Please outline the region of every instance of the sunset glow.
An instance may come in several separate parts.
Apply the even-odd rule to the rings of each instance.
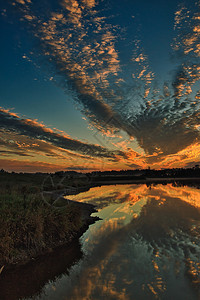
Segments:
[[[8,171],[27,172],[49,172],[73,170],[83,172],[127,169],[192,167],[200,161],[200,107],[199,103],[200,95],[200,32],[199,1],[193,2],[187,0],[183,2],[176,0],[161,3],[157,0],[150,4],[147,0],[136,3],[132,1],[82,0],[53,0],[40,2],[35,0],[13,0],[0,3],[1,44],[0,54],[1,64],[0,100],[0,167]]]

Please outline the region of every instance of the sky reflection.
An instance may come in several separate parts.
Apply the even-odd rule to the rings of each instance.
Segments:
[[[84,255],[84,259],[72,268],[69,277],[64,276],[55,283],[56,290],[52,293],[47,286],[48,299],[54,299],[55,295],[59,295],[60,299],[111,299],[139,299],[143,298],[154,299],[198,299],[200,272],[199,260],[200,250],[199,238],[200,234],[200,223],[199,192],[196,188],[184,187],[175,187],[170,184],[152,186],[151,189],[144,185],[104,186],[92,189],[74,197],[82,198],[84,202],[97,203],[98,214],[103,219],[91,226],[81,239]],[[112,195],[118,195],[112,203],[109,197],[115,197]],[[137,191],[140,191],[140,197],[137,198]],[[99,197],[95,197],[97,190]]]

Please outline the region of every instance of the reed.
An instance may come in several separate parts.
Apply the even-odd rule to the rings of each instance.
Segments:
[[[57,209],[44,203],[39,193],[32,193],[25,188],[11,190],[6,188],[1,190],[0,199],[0,268],[6,264],[11,264],[28,259],[51,249],[60,244],[67,243],[82,226],[81,209],[71,203],[63,207]]]

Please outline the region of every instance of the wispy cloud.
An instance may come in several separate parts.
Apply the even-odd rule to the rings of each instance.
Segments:
[[[22,161],[17,159],[8,159],[1,158],[0,161],[0,167],[8,171],[13,172],[11,171],[20,172],[46,172],[48,173],[62,170],[61,166],[58,164],[49,163],[40,161],[31,161],[27,159]]]
[[[18,146],[18,148],[26,148],[37,149],[41,151],[45,151],[47,153],[52,153],[53,150],[55,150],[55,147],[79,153],[85,156],[100,157],[111,159],[115,159],[115,155],[123,155],[123,152],[117,151],[111,151],[107,149],[97,145],[86,143],[73,139],[72,139],[66,135],[57,133],[51,129],[40,123],[36,120],[26,119],[21,118],[16,114],[2,108],[0,110],[0,124],[1,132],[8,133],[16,134],[27,137],[33,140],[30,146],[28,143],[26,144],[21,141],[20,145],[16,140],[10,141],[11,147]],[[37,140],[41,141],[37,144]],[[47,146],[44,142],[48,143]],[[0,140],[3,141],[3,138]],[[50,148],[49,143],[51,146]]]

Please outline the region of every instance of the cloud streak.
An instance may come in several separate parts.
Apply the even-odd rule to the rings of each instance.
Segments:
[[[115,155],[124,156],[123,152],[117,151],[114,152],[102,147],[97,145],[84,143],[78,140],[72,139],[65,135],[59,134],[39,123],[37,120],[25,119],[20,118],[17,114],[12,113],[7,110],[0,108],[0,125],[1,131],[6,131],[11,133],[20,135],[25,136],[34,140],[34,142],[32,144],[32,149],[38,146],[35,141],[35,140],[44,141],[56,147],[76,152],[81,154],[90,156],[95,157],[101,157],[111,159],[115,159]],[[48,152],[48,146],[44,151]],[[39,145],[42,146],[42,144]]]

